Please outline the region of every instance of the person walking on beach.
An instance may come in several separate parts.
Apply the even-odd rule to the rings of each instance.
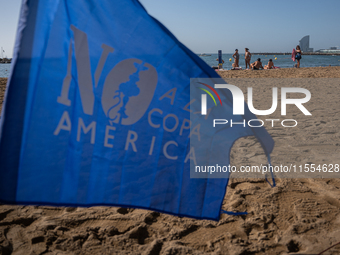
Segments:
[[[299,68],[300,66],[300,60],[302,57],[301,58],[302,53],[299,45],[297,45],[296,48],[296,52],[295,59],[297,60],[297,64],[296,67]]]
[[[233,62],[232,67],[235,67],[233,68],[238,67],[239,67],[239,56],[238,49],[235,49],[235,53],[231,56],[234,58],[234,64]]]
[[[258,58],[257,61],[256,61],[250,65],[251,69],[255,70],[259,70],[261,68],[263,69],[262,63],[260,58]]]
[[[250,53],[248,48],[245,48],[245,60],[246,70],[248,67],[248,65],[250,69],[251,54],[252,53]]]

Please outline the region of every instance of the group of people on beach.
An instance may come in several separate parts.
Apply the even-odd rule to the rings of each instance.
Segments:
[[[246,69],[258,70],[261,69],[272,69],[274,68],[274,64],[272,60],[273,59],[269,59],[268,64],[263,67],[262,64],[261,60],[259,57],[254,63],[250,63],[252,54],[250,53],[248,48],[245,48],[245,61]],[[235,53],[231,56],[234,58],[234,62],[232,65],[233,69],[235,69],[239,68],[239,56],[238,49],[235,49]]]
[[[245,63],[246,69],[258,70],[263,69],[271,69],[280,68],[274,66],[274,63],[272,59],[269,59],[268,63],[264,66],[262,65],[261,58],[257,58],[257,59],[254,63],[250,63],[252,54],[250,53],[248,48],[245,48]],[[234,62],[232,65],[232,70],[236,70],[241,69],[243,69],[239,67],[239,58],[240,56],[238,52],[238,49],[235,49],[235,53],[231,56],[234,58]],[[295,60],[298,62],[293,66],[299,68],[300,66],[300,62],[302,53],[299,45],[297,45],[295,51]],[[222,60],[222,63],[224,63],[224,60]]]

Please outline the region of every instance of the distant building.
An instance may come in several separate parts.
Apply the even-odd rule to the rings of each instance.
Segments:
[[[299,42],[300,47],[302,52],[313,52],[313,48],[309,48],[309,42],[310,36],[308,35],[306,36],[304,36]]]
[[[330,47],[330,50],[337,50],[337,47]]]

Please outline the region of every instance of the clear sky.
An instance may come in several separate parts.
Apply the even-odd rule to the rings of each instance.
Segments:
[[[10,58],[12,57],[17,27],[18,22],[21,3],[21,0],[0,0],[1,11],[0,12],[0,47],[3,47],[4,52],[2,56]],[[1,58],[1,53],[0,56]]]
[[[251,52],[290,52],[292,48],[296,46],[301,38],[306,35],[310,35],[310,46],[316,50],[322,48],[328,48],[332,46],[340,46],[340,14],[340,0],[287,0],[281,1],[269,0],[142,0],[141,2],[150,14],[162,22],[179,40],[196,53],[214,53],[220,49],[225,53],[232,53],[236,47],[243,53],[245,47],[249,48]],[[5,50],[4,56],[11,57],[14,43],[20,8],[21,0],[1,0],[0,31],[0,44]]]

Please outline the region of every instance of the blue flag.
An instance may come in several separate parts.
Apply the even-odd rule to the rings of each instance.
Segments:
[[[230,149],[234,141],[242,136],[256,135],[268,156],[273,149],[273,141],[263,127],[255,129],[249,127],[229,129],[209,129],[211,123],[205,127],[194,125],[197,121],[190,116],[194,109],[190,84],[190,78],[210,78],[213,85],[219,78],[215,71],[182,44],[161,24],[149,15],[137,0],[124,1],[108,0],[33,0],[24,2],[22,7],[12,71],[9,81],[1,120],[0,139],[0,199],[1,203],[70,206],[83,206],[106,205],[142,208],[193,218],[218,220],[229,177],[223,178],[190,178],[190,167],[200,164],[198,155],[209,152],[208,145],[203,152],[197,152],[191,144],[194,137],[204,144],[209,141],[224,148],[219,154],[220,164],[228,164]],[[213,106],[232,116],[232,94],[226,90],[219,96],[223,105]],[[238,119],[257,118],[246,108],[246,113]],[[203,114],[199,119],[208,122],[215,114],[211,114],[207,119]]]

